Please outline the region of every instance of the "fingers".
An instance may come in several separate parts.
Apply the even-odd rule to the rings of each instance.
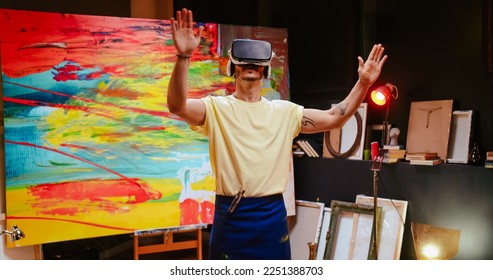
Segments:
[[[383,58],[378,62],[380,63],[378,63],[380,68],[382,68],[383,65],[387,59],[388,58],[386,54],[384,57],[383,55]]]
[[[362,57],[360,56],[357,57],[357,58],[359,62],[359,66],[361,67],[364,66],[364,61]]]
[[[193,18],[193,14],[191,10],[186,10],[188,9],[184,8],[180,11],[180,10],[176,12],[176,22],[172,17],[171,20],[171,24],[175,23],[177,24],[173,27],[177,29],[186,28],[193,28],[194,26]]]
[[[375,44],[372,49],[368,57],[368,60],[379,61],[380,61],[383,55],[384,51],[384,47],[380,44]]]
[[[187,15],[186,13],[187,17],[187,20],[186,24],[188,28],[193,28],[193,16],[192,11],[188,11]],[[184,9],[185,11],[187,10],[185,9]]]

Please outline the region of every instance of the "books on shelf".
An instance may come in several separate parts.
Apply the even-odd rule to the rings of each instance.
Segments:
[[[406,160],[431,160],[440,159],[437,152],[423,152],[421,153],[415,152],[413,153],[407,153],[406,156]]]
[[[390,158],[405,158],[406,154],[406,150],[388,150],[386,153],[386,155]]]
[[[383,148],[385,150],[404,150],[404,146],[402,145],[384,145]]]
[[[484,165],[486,169],[487,168],[493,168],[493,160],[486,160]]]
[[[399,161],[401,161],[405,159],[406,151],[405,149],[387,149],[389,150],[385,150],[383,163],[395,163]]]
[[[298,145],[305,153],[307,155],[310,157],[320,157],[319,153],[316,151],[308,141],[300,139],[301,140],[297,140],[296,142]]]
[[[493,161],[493,151],[487,151],[486,156],[486,161]]]
[[[428,165],[430,166],[442,164],[444,163],[443,159],[438,158],[438,159],[423,160],[417,159],[410,160],[410,164],[413,165]]]

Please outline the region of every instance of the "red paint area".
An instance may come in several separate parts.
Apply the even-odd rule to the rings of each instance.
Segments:
[[[114,213],[128,211],[128,205],[131,204],[143,203],[149,200],[156,200],[162,197],[161,193],[152,189],[143,182],[135,180],[138,184],[132,183],[126,180],[118,180],[94,180],[71,182],[40,184],[29,188],[29,193],[34,196],[36,202],[32,205],[34,209],[39,209],[38,213],[53,215],[68,215],[72,216],[82,213],[88,213],[96,210]]]
[[[200,206],[199,204],[196,200],[188,198],[186,199],[180,203],[181,217],[181,225],[185,225],[198,224],[200,219],[199,213],[201,212],[199,210]]]
[[[212,224],[213,220],[215,207],[214,203],[209,201],[205,201],[201,203],[193,199],[188,198],[180,203],[181,217],[181,225],[186,225],[201,224],[203,223],[208,224]]]
[[[212,224],[214,215],[215,207],[214,203],[213,203],[209,201],[204,201],[201,205],[201,219],[203,223]]]

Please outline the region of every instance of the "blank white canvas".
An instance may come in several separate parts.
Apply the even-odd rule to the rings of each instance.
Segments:
[[[468,110],[466,111],[454,111],[452,116],[452,120],[450,133],[448,157],[447,162],[452,163],[468,163],[468,158],[471,135],[472,123],[472,110]]]
[[[289,226],[290,230],[290,236],[291,256],[293,260],[308,260],[310,251],[308,243],[314,242],[318,242],[320,234],[323,214],[325,204],[324,203],[296,200],[296,215],[291,217]]]
[[[377,198],[377,206],[381,208],[380,221],[380,227],[381,225],[377,255],[379,260],[396,260],[400,259],[400,255],[404,230],[404,224],[406,217],[408,201],[394,200],[382,198]],[[356,203],[360,204],[373,206],[374,198],[369,196],[357,195],[356,199]],[[362,253],[357,251],[364,247],[355,246],[354,247],[356,251],[355,254],[360,254]],[[367,231],[370,227],[366,226],[358,229]]]

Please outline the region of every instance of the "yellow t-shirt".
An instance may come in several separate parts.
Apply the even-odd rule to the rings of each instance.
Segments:
[[[211,96],[201,99],[206,104],[206,118],[204,126],[191,128],[208,136],[209,140],[209,150],[212,169],[215,175],[217,194],[231,196],[237,194],[242,186],[245,191],[244,197],[255,197],[283,193],[288,182],[289,168],[292,146],[292,141],[300,132],[303,113],[303,107],[285,100],[276,100],[270,101],[262,97],[260,101],[255,103],[245,102],[231,95],[224,97],[217,97]]]

